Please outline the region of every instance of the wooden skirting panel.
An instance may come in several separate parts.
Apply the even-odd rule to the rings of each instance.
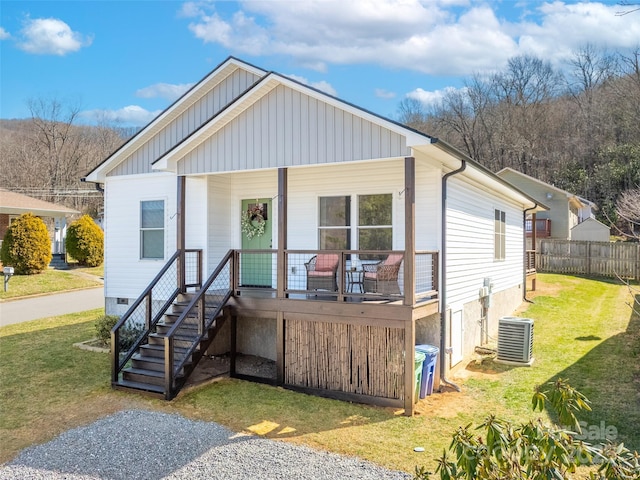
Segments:
[[[403,401],[404,397],[404,360],[405,328],[365,325],[358,323],[339,323],[301,320],[286,317],[285,321],[284,334],[284,385],[306,389],[314,389]]]

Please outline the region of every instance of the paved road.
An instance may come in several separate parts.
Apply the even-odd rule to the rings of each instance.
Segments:
[[[0,327],[12,324],[43,318],[84,311],[104,307],[104,294],[103,285],[95,288],[66,292],[10,301],[5,301],[0,304]]]

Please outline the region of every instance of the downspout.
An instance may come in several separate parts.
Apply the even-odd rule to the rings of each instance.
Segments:
[[[447,271],[446,266],[446,234],[447,220],[446,213],[447,191],[447,180],[452,176],[462,172],[466,169],[466,160],[462,157],[460,168],[447,173],[442,177],[441,202],[442,207],[441,222],[441,278],[439,295],[441,300],[441,326],[440,349],[441,354],[440,371],[440,382],[449,386],[460,392],[460,387],[446,378],[446,371],[444,358],[447,351],[446,341],[447,335],[446,307],[447,303],[447,288],[446,275]]]
[[[523,244],[525,255],[526,257],[527,246],[526,223],[527,212],[537,209],[539,205],[536,203],[533,207],[523,210]],[[526,262],[523,271],[523,301],[530,303],[534,303],[533,301],[527,298],[527,286],[526,279],[527,275]],[[535,251],[536,246],[535,243],[536,238],[535,235],[536,226],[534,221],[532,225],[533,237],[533,250]]]

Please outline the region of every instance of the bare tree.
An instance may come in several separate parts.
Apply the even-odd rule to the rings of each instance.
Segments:
[[[628,9],[616,12],[616,16],[622,16],[635,12],[640,11],[640,2],[634,2],[626,0],[621,1],[617,4],[623,7],[628,7]]]
[[[628,231],[623,233],[640,242],[640,187],[634,189],[628,190],[622,193],[619,197],[616,203],[616,212],[619,218],[628,223]],[[619,280],[625,283],[632,297],[632,301],[627,304],[632,308],[636,315],[640,315],[640,289],[627,280],[622,278],[618,275]]]
[[[80,179],[90,170],[102,161],[124,141],[121,131],[104,123],[97,126],[78,125],[79,105],[65,103],[55,98],[37,98],[27,101],[32,116],[29,120],[11,121],[0,121],[0,186],[45,200],[63,204],[87,213],[94,214],[102,208],[102,194],[91,185],[81,183]]]

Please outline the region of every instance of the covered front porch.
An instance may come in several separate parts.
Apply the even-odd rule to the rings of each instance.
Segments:
[[[439,198],[426,188],[417,193],[421,203],[418,209],[422,218],[433,222],[416,224],[416,160],[409,158],[351,166],[336,166],[216,175],[195,181],[196,187],[206,184],[200,196],[210,208],[206,220],[209,227],[209,252],[204,252],[206,269],[211,272],[217,265],[220,240],[211,236],[228,227],[227,238],[232,239],[229,266],[231,297],[228,302],[231,321],[217,343],[217,351],[258,355],[276,361],[277,376],[272,383],[307,392],[352,401],[403,408],[411,415],[415,398],[414,362],[417,321],[430,321],[431,343],[439,344],[439,255],[437,249],[416,249],[417,228],[421,230],[420,247],[438,245],[439,203],[430,202]],[[362,215],[362,196],[353,201],[352,212],[354,220],[324,228],[323,198],[343,199],[336,193],[373,196],[388,202],[390,219],[362,226],[357,214]],[[189,227],[202,212],[194,207],[199,200],[189,193],[191,177],[178,177],[179,218],[178,247],[195,248]],[[248,238],[241,228],[242,216],[247,209],[265,208],[266,225],[261,235]],[[334,248],[340,243],[360,246],[374,233],[380,244],[388,240],[387,248],[371,249]],[[426,187],[439,184],[439,171],[424,164],[418,171]],[[347,175],[357,168],[368,167],[372,175],[366,180]],[[308,182],[315,177],[318,182],[309,202]],[[387,171],[386,178],[377,178],[376,169]],[[335,177],[334,183],[318,181],[325,176]],[[236,372],[232,360],[232,375],[248,378]],[[305,245],[318,245],[314,248],[299,248]]]

